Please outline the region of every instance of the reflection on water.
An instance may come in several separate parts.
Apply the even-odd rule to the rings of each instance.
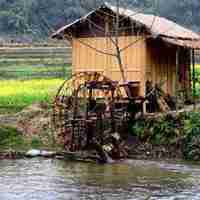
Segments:
[[[100,165],[84,163],[68,162],[56,160],[33,159],[33,160],[0,161],[0,200],[75,200],[77,199],[88,200],[92,199],[97,200],[140,200],[148,198],[152,200],[159,199],[159,200],[182,199],[200,199],[200,170],[198,166],[179,163],[172,164],[156,162],[127,160],[125,163],[109,165]]]

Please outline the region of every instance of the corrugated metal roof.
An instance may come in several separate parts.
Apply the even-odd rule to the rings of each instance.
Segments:
[[[140,13],[135,12],[131,10],[122,8],[119,8],[119,11],[120,15],[129,17],[130,15],[130,19],[139,23],[140,23],[148,28],[153,35],[162,36],[162,35],[165,36],[175,38],[190,39],[194,40],[195,39],[200,39],[200,35],[184,27],[177,24],[176,23],[165,18],[153,15],[146,14]],[[106,3],[106,6],[112,10],[115,14],[117,12],[117,8],[116,7]]]
[[[157,16],[148,14],[138,13],[132,10],[121,8],[119,8],[119,12],[121,16],[128,17],[135,22],[139,23],[139,24],[143,25],[149,30],[153,37],[162,37],[164,41],[172,44],[177,45],[193,48],[200,47],[200,35],[184,27],[179,25],[174,22],[162,17]],[[70,24],[64,26],[57,31],[51,36],[54,38],[58,37],[57,38],[72,27],[72,26],[85,20],[89,16],[94,13],[100,9],[104,8],[108,8],[109,9],[115,13],[117,12],[117,7],[107,3],[105,3],[105,5],[100,7],[96,10],[89,12],[88,14],[81,18],[76,20]]]
[[[180,46],[187,48],[200,49],[200,40],[183,40],[174,38],[170,38],[162,37],[160,38],[165,42],[175,45]]]

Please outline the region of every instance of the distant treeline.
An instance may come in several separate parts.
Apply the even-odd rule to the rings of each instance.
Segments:
[[[19,38],[19,40],[33,40],[46,39],[49,34],[59,27],[70,22],[75,19],[83,15],[90,10],[98,6],[102,3],[102,0],[0,0],[0,35],[4,38]],[[196,31],[200,31],[200,0],[183,0],[179,1],[173,0],[167,0],[167,2],[164,0],[120,0],[122,6],[125,6],[139,8],[144,8],[144,12],[150,12],[158,14],[169,18],[177,22],[193,29]],[[115,4],[116,0],[106,0]]]

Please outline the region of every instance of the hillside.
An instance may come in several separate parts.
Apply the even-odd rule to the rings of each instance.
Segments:
[[[7,39],[13,38],[19,40],[38,40],[42,38],[45,39],[49,36],[49,34],[59,27],[79,17],[88,11],[99,5],[103,1],[97,0],[28,0],[0,0],[0,36],[4,39],[9,38]],[[167,5],[165,0],[159,0],[159,7],[151,0],[126,0],[121,2],[122,6],[135,7],[143,7],[145,12],[151,12],[167,17],[196,31],[200,31],[200,21],[198,20],[200,16],[200,12],[198,12],[200,8],[200,0],[182,0],[180,1],[168,0]],[[110,0],[110,2],[115,2],[115,0]]]

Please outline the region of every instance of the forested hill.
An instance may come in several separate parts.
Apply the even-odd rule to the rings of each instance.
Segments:
[[[103,0],[0,0],[0,36],[3,38],[7,38],[8,36],[22,39],[25,36],[30,39],[31,38],[37,39],[46,38],[52,31],[61,26],[68,23],[84,14],[91,9],[99,5]],[[200,31],[200,0],[179,0],[181,1],[174,0],[120,0],[123,2],[123,6],[128,5],[128,7],[145,7],[144,12],[152,12],[167,17],[196,31]],[[115,2],[117,0],[107,0],[111,2]],[[159,1],[159,6],[155,2]]]

